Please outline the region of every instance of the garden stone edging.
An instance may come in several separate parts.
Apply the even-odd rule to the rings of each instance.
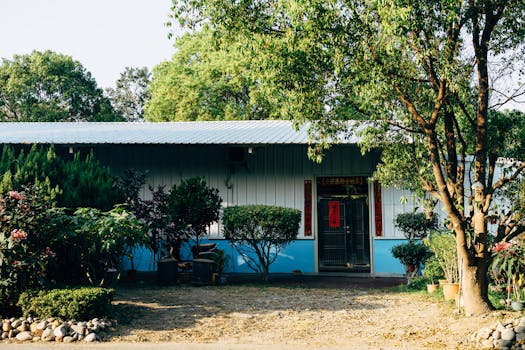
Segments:
[[[68,343],[81,341],[88,342],[92,342],[102,340],[108,332],[114,330],[115,321],[95,318],[87,322],[73,321],[64,321],[54,318],[49,318],[45,320],[41,320],[31,317],[23,318],[17,318],[3,319],[1,322],[0,339],[4,341],[14,340],[22,342],[27,341],[51,341]]]
[[[470,337],[470,341],[476,349],[513,349],[518,350],[522,349],[525,350],[525,317],[513,319],[498,322],[490,326],[484,327],[480,329]]]

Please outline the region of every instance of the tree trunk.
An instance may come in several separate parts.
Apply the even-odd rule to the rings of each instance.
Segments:
[[[488,298],[487,288],[488,284],[486,280],[489,265],[488,261],[477,259],[477,264],[473,266],[469,266],[467,259],[463,259],[461,269],[462,269],[461,294],[463,297],[463,303],[466,315],[470,316],[475,315],[485,314],[493,310],[493,308]]]

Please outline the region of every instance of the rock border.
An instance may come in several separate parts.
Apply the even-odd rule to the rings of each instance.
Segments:
[[[85,342],[93,342],[103,340],[106,336],[108,332],[113,331],[117,321],[112,320],[95,318],[89,321],[64,321],[54,318],[49,318],[41,321],[37,318],[29,317],[13,318],[2,320],[0,339],[5,341],[14,340],[22,342],[28,341],[61,342],[68,343],[84,341]]]
[[[480,329],[476,333],[471,336],[470,340],[477,349],[499,349],[506,350],[510,349],[519,350],[525,350],[525,317],[522,318],[510,319],[504,321],[500,321],[490,326],[484,327]]]

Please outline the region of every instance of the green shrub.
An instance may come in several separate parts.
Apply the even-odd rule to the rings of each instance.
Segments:
[[[426,237],[431,230],[436,229],[438,225],[437,216],[433,214],[431,218],[427,218],[425,213],[410,212],[408,213],[401,213],[396,216],[395,224],[402,232],[403,230],[405,236],[408,240],[419,239]]]
[[[130,255],[134,248],[148,244],[148,237],[142,224],[131,213],[118,206],[106,213],[93,208],[80,208],[76,210],[72,219],[74,229],[65,240],[72,249],[77,249],[79,253],[79,261],[82,272],[86,274],[88,280],[92,285],[101,286],[108,283],[107,277],[113,278],[112,271],[117,272],[117,280],[120,274],[122,258]]]
[[[121,190],[114,185],[115,179],[111,176],[109,168],[101,165],[91,152],[83,157],[79,152],[75,154],[73,159],[66,160],[58,156],[53,146],[47,147],[35,145],[28,149],[21,148],[18,152],[15,148],[5,145],[2,150],[0,158],[0,192],[4,193],[10,190],[18,190],[24,186],[33,185],[40,188],[48,201],[56,201],[59,207],[66,207],[74,210],[80,207],[93,207],[103,210],[110,210],[115,204],[124,202],[125,197]]]
[[[182,180],[179,185],[174,185],[170,192],[168,203],[169,214],[178,232],[177,239],[181,234],[195,239],[197,247],[199,244],[199,237],[206,233],[206,228],[213,223],[218,221],[222,201],[218,189],[208,187],[204,178],[197,177],[193,177],[186,180]]]
[[[455,236],[449,232],[434,231],[424,240],[425,245],[428,246],[433,253],[435,258],[438,262],[448,282],[454,283],[458,283],[459,279],[458,259]]]
[[[423,275],[427,278],[434,284],[440,279],[444,278],[444,273],[439,261],[435,256],[433,256],[426,260],[425,265],[423,272]]]
[[[41,319],[52,317],[68,320],[88,320],[97,317],[103,317],[108,315],[111,311],[111,302],[114,296],[114,292],[112,289],[96,288],[79,288],[77,289],[57,289],[46,291],[27,291],[21,294],[18,304],[22,309],[24,316],[30,316],[37,317]]]
[[[428,259],[432,254],[428,248],[423,244],[410,241],[409,242],[393,246],[391,250],[393,257],[397,259],[406,266],[409,265],[414,265],[417,269],[422,262]]]
[[[258,273],[265,279],[268,277],[269,267],[276,259],[280,251],[289,243],[297,237],[301,219],[301,212],[295,209],[272,206],[260,205],[248,205],[246,206],[233,206],[224,209],[223,218],[223,222],[225,238],[229,240],[232,245],[243,258],[249,268]]]

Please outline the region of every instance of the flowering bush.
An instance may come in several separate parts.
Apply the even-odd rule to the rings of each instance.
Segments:
[[[21,192],[11,191],[0,197],[0,301],[0,313],[12,310],[21,292],[28,288],[37,288],[42,286],[46,272],[47,262],[55,255],[50,246],[50,239],[45,228],[50,218],[49,210],[51,205],[41,194],[38,187],[27,187]]]
[[[491,272],[492,278],[496,283],[501,285],[506,283],[508,287],[507,290],[510,294],[511,289],[513,290],[515,299],[520,300],[521,298],[522,290],[525,283],[525,244],[521,241],[514,242],[497,242],[492,249],[493,257]]]

